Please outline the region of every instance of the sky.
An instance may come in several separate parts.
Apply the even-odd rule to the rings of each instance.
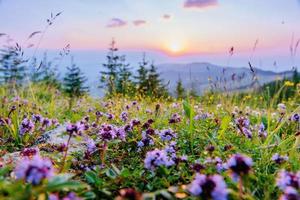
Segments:
[[[70,44],[72,52],[77,56],[77,60],[84,60],[88,52],[92,52],[88,58],[96,61],[105,59],[105,53],[112,38],[116,40],[118,46],[122,53],[128,54],[129,60],[135,62],[140,58],[143,52],[148,53],[149,57],[159,63],[170,63],[209,62],[222,65],[245,66],[250,59],[256,67],[271,70],[287,70],[292,66],[300,64],[299,54],[295,51],[292,57],[290,47],[295,48],[297,41],[300,37],[300,0],[0,0],[0,33],[5,33],[26,48],[31,44],[39,44],[38,52],[48,51],[59,52],[65,45]],[[60,12],[62,12],[44,34],[38,33],[28,40],[28,36],[35,31],[44,31],[47,24],[46,20]],[[4,44],[5,37],[0,37],[0,44]],[[230,47],[234,47],[233,55],[229,53]],[[100,58],[96,58],[97,54]]]

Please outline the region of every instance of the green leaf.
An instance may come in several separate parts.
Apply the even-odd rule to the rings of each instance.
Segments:
[[[114,179],[118,176],[117,175],[115,171],[113,169],[110,168],[106,171],[106,175],[111,178]]]
[[[221,122],[220,131],[220,136],[223,136],[228,127],[230,122],[231,122],[231,117],[228,115],[227,115],[223,117]]]
[[[59,175],[57,176],[56,176],[49,181],[47,186],[46,187],[47,191],[53,191],[68,190],[74,190],[86,187],[86,185],[80,182],[76,181],[69,180],[70,178],[70,176],[68,175]]]

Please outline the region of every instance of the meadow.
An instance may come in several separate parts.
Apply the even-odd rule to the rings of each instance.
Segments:
[[[282,199],[299,200],[300,182],[300,104],[300,85],[287,80],[271,98],[267,90],[257,93],[249,91],[242,94],[236,93],[208,93],[199,97],[188,97],[178,99],[171,97],[163,98],[117,95],[100,99],[94,99],[87,95],[75,99],[71,108],[68,106],[69,98],[57,88],[42,83],[30,84],[12,91],[7,86],[0,86],[0,199],[48,199],[52,200],[63,199],[125,199],[211,199],[215,200],[236,199]],[[289,87],[294,87],[297,92],[287,99],[278,99],[281,95],[286,93]]]

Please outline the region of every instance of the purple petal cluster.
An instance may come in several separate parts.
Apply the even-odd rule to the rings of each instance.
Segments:
[[[300,171],[299,171],[295,173],[286,171],[287,170],[281,170],[278,174],[277,176],[276,183],[279,188],[283,191],[289,187],[293,187],[294,189],[299,190],[300,188]]]
[[[158,133],[162,141],[169,141],[173,139],[176,139],[177,135],[172,129],[166,129],[164,130],[163,130]]]
[[[66,129],[67,133],[69,133],[71,135],[81,135],[85,128],[84,124],[80,122],[76,122],[78,123],[72,124],[71,123],[67,125]]]
[[[188,190],[192,195],[201,197],[204,199],[222,200],[226,200],[227,199],[227,195],[228,193],[226,184],[222,176],[218,175],[215,175],[209,176],[201,174],[197,174],[195,178],[189,186]]]
[[[156,169],[157,167],[162,166],[168,167],[173,165],[175,164],[173,160],[169,158],[166,151],[164,150],[155,149],[155,150],[147,152],[146,157],[144,161],[145,168],[150,170],[152,171]]]
[[[11,125],[11,119],[9,118],[1,118],[0,116],[0,126],[4,126]]]
[[[101,139],[102,140],[107,142],[108,141],[115,139],[117,135],[115,130],[114,126],[107,124],[103,124],[100,129],[99,131],[99,135]]]
[[[139,150],[143,147],[154,145],[154,141],[153,140],[150,136],[151,134],[146,133],[148,132],[143,131],[142,134],[142,138],[138,143],[138,150],[141,151]]]
[[[124,122],[126,122],[128,119],[128,113],[124,111],[120,114],[120,119]]]
[[[265,129],[265,125],[262,123],[261,123],[258,128],[258,136],[262,138],[266,138],[267,136],[267,131]]]
[[[227,163],[227,167],[231,170],[232,174],[234,180],[237,180],[240,176],[247,175],[250,171],[253,164],[252,159],[249,157],[244,155],[238,154],[234,154],[228,159]]]
[[[239,132],[244,135],[248,138],[252,138],[252,131],[250,129],[250,122],[248,118],[241,116],[243,117],[240,117],[236,119],[235,118],[235,122]]]
[[[22,136],[28,133],[29,133],[29,134],[33,132],[35,127],[34,123],[30,120],[31,119],[26,118],[21,122],[21,124],[19,128],[19,134]]]
[[[169,120],[170,125],[171,124],[173,123],[177,123],[181,122],[181,118],[179,114],[178,113],[174,113]]]
[[[288,160],[288,156],[282,156],[277,153],[275,153],[272,157],[272,161],[273,161],[277,164],[281,164],[287,161]]]
[[[284,193],[281,195],[280,200],[298,200],[300,199],[300,195],[299,191],[300,187],[300,171],[299,171],[295,173],[286,171],[287,170],[282,170],[277,174],[276,184]]]
[[[28,158],[30,157],[26,157],[18,163],[14,171],[15,174],[17,179],[22,179],[31,184],[36,185],[40,184],[43,179],[51,178],[54,174],[52,163],[48,158],[43,158],[38,155],[36,155],[31,159]]]

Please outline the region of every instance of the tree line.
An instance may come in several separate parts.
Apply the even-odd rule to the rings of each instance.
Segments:
[[[27,60],[23,60],[23,53],[18,45],[14,46],[7,45],[0,49],[0,84],[6,85],[8,87],[13,90],[29,82],[36,83],[43,83],[57,88],[62,91],[72,99],[80,97],[84,95],[89,91],[86,85],[87,79],[71,57],[71,64],[66,68],[68,69],[61,80],[57,67],[54,66],[52,61],[49,61],[46,52],[40,62],[35,58]],[[106,96],[121,95],[131,97],[135,96],[160,98],[169,96],[168,83],[165,83],[154,63],[146,59],[146,54],[143,54],[142,58],[138,65],[137,69],[135,71],[126,60],[126,55],[119,55],[119,51],[114,40],[112,40],[106,56],[106,62],[102,64],[102,70],[99,75],[99,87],[105,91]],[[179,98],[184,98],[186,93],[180,78],[178,79],[175,95]]]

